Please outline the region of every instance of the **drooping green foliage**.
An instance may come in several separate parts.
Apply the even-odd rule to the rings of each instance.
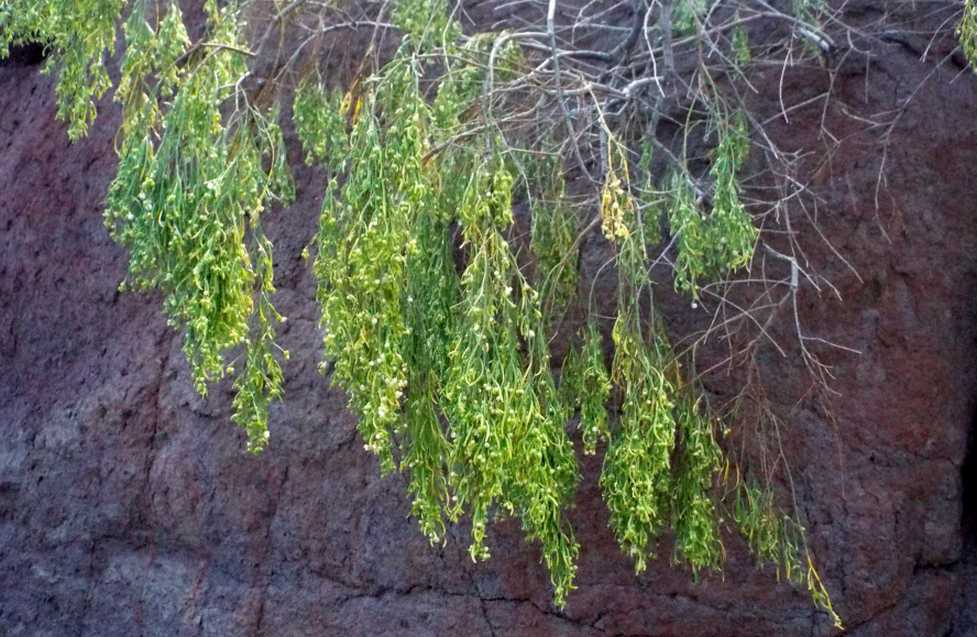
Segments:
[[[621,388],[622,399],[619,429],[612,438],[604,459],[604,466],[600,481],[604,497],[610,511],[610,524],[621,547],[634,560],[636,573],[645,570],[647,557],[654,554],[654,542],[668,524],[672,478],[671,458],[676,439],[676,422],[673,407],[675,388],[670,372],[667,346],[659,335],[652,333],[650,344],[642,332],[634,306],[618,315],[613,332],[615,352],[612,367],[612,381]]]
[[[571,350],[564,362],[560,388],[569,406],[579,411],[579,425],[584,453],[591,455],[596,453],[598,443],[610,439],[609,422],[607,404],[612,388],[610,376],[604,362],[603,338],[596,323],[591,320],[582,336],[581,348]]]
[[[752,58],[752,52],[750,48],[749,36],[746,30],[741,26],[734,29],[732,37],[732,49],[738,63],[742,65],[748,64]]]
[[[400,406],[408,381],[408,369],[404,358],[410,330],[405,314],[408,262],[419,249],[410,229],[424,209],[426,185],[422,176],[423,133],[413,122],[422,117],[423,103],[400,93],[416,94],[416,85],[408,65],[390,69],[387,88],[368,97],[350,134],[349,176],[338,194],[327,193],[322,215],[315,271],[319,284],[317,296],[322,308],[326,355],[335,361],[334,381],[342,384],[360,417],[359,427],[368,449],[379,455],[383,472],[395,469],[393,436],[402,425]],[[378,118],[380,107],[398,123],[384,131]]]
[[[536,257],[537,287],[544,302],[544,312],[549,322],[559,319],[578,292],[579,276],[579,251],[577,247],[578,230],[576,216],[567,206],[565,188],[560,162],[552,155],[539,160],[530,158],[525,180],[534,186],[525,189],[531,201],[531,250]]]
[[[804,530],[792,517],[787,515],[775,504],[772,492],[759,486],[753,482],[737,479],[734,497],[733,518],[738,528],[761,564],[765,563],[774,564],[778,578],[783,577],[797,586],[806,587],[814,602],[828,613],[838,628],[842,626],[841,619],[833,609],[826,589],[814,565],[804,539]]]
[[[447,0],[402,0],[395,5],[393,12],[393,19],[403,33],[409,37],[416,51],[428,51],[443,43],[450,46],[455,44],[462,33],[459,23],[452,16],[453,4]]]
[[[685,0],[671,3],[673,6],[672,11],[673,27],[678,34],[686,34],[693,31],[697,28],[697,24],[709,6],[706,0]]]
[[[579,548],[566,515],[580,477],[568,424],[577,413],[584,454],[607,446],[600,483],[616,539],[641,572],[666,529],[675,531],[675,554],[696,573],[719,567],[723,558],[720,507],[714,495],[725,461],[711,416],[691,374],[677,359],[654,305],[649,249],[660,244],[663,219],[673,240],[675,287],[697,299],[701,287],[749,265],[758,236],[741,197],[741,174],[750,149],[746,118],[714,109],[707,124],[717,133],[709,169],[696,174],[683,157],[665,178],[653,171],[651,143],[645,144],[639,161],[603,122],[598,222],[613,252],[619,291],[611,330],[612,364],[606,368],[603,331],[609,316],[590,307],[580,344],[567,355],[558,390],[551,366],[549,340],[579,299],[581,221],[566,199],[564,142],[506,130],[493,115],[510,107],[492,88],[537,73],[513,38],[491,34],[465,36],[448,0],[401,0],[389,14],[403,36],[396,53],[347,92],[326,89],[314,71],[300,81],[291,114],[307,162],[329,170],[316,242],[315,277],[331,380],[346,392],[368,450],[378,455],[381,471],[406,473],[413,515],[431,542],[444,541],[448,524],[470,515],[472,559],[489,558],[486,534],[492,520],[512,516],[539,546],[561,607],[572,589]],[[282,395],[282,351],[277,345],[272,246],[261,227],[261,213],[273,203],[287,203],[294,195],[274,98],[246,85],[250,54],[239,4],[207,1],[207,35],[191,44],[177,4],[118,0],[10,0],[0,3],[0,53],[25,42],[43,41],[52,53],[47,68],[60,70],[59,111],[74,138],[85,132],[109,83],[104,58],[114,50],[116,24],[123,13],[125,46],[116,98],[123,106],[118,174],[110,187],[105,218],[113,237],[130,251],[130,285],[162,290],[167,318],[185,331],[184,349],[199,393],[237,367],[233,418],[246,432],[253,452],[267,444],[269,406]],[[803,541],[803,529],[774,508],[769,490],[743,486],[734,507],[734,520],[760,560],[773,562],[837,620]],[[688,35],[700,28],[707,2],[671,2],[674,33]],[[516,203],[529,208],[529,259],[512,233]],[[733,54],[745,63],[751,54],[745,32],[736,31]],[[977,20],[969,2],[960,33],[965,46]],[[646,201],[638,190],[666,195]],[[799,13],[817,3],[798,2]]]
[[[298,137],[306,150],[305,160],[308,165],[321,164],[334,173],[341,172],[348,157],[349,140],[346,130],[347,125],[346,112],[350,109],[350,104],[344,104],[342,94],[338,91],[327,92],[321,85],[308,78],[296,88],[293,106],[293,119]]]
[[[606,239],[611,242],[624,242],[631,238],[634,230],[637,208],[630,188],[628,164],[623,148],[614,138],[610,138],[607,168],[602,186],[600,206],[601,224],[602,231]]]
[[[350,159],[343,186],[328,194],[322,219],[316,266],[328,356],[336,361],[333,379],[347,391],[369,449],[379,454],[385,472],[399,466],[410,474],[415,514],[433,542],[444,536],[444,518],[456,519],[463,510],[472,516],[472,557],[488,558],[484,537],[487,523],[497,510],[518,517],[531,538],[540,540],[560,600],[570,589],[577,547],[563,516],[576,480],[576,466],[550,369],[539,298],[522,273],[503,233],[512,223],[513,178],[502,161],[481,166],[482,158],[466,149],[446,153],[426,165],[423,157],[434,140],[431,129],[435,117],[450,125],[467,103],[448,104],[448,96],[462,92],[452,82],[471,80],[461,72],[445,82],[443,95],[431,109],[419,91],[416,51],[408,40],[395,60],[373,79],[349,136]],[[470,257],[459,277],[452,256],[451,222],[458,222]],[[315,148],[323,137],[306,138],[307,148]]]
[[[679,388],[675,409],[680,446],[677,461],[675,488],[673,495],[673,524],[676,540],[676,550],[690,565],[694,573],[703,568],[719,569],[724,555],[722,544],[720,540],[716,506],[711,493],[717,478],[718,471],[723,462],[723,455],[714,435],[712,423],[694,396],[691,387]]]
[[[272,200],[290,200],[293,193],[276,112],[264,112],[248,104],[230,116],[221,112],[248,68],[242,56],[241,27],[233,6],[221,9],[209,2],[209,48],[188,66],[177,68],[177,61],[187,53],[189,44],[176,4],[155,30],[147,21],[141,2],[136,4],[126,26],[127,51],[117,98],[124,103],[124,115],[118,174],[108,190],[105,219],[114,239],[130,250],[129,284],[140,289],[158,288],[164,292],[164,308],[171,323],[185,328],[184,348],[198,392],[205,395],[208,383],[223,377],[229,368],[224,357],[232,349],[244,345],[245,367],[235,382],[234,419],[247,431],[250,450],[261,450],[268,439],[267,422],[270,401],[281,395],[282,372],[275,353],[274,326],[281,319],[271,303],[273,287],[272,248],[260,226],[260,214]],[[160,94],[172,97],[161,111]]]
[[[448,436],[443,425],[443,415],[437,400],[446,377],[450,337],[456,331],[454,309],[461,294],[455,271],[449,223],[444,216],[433,213],[444,209],[445,202],[441,200],[422,214],[415,227],[418,244],[416,255],[409,263],[407,298],[407,323],[413,327],[407,347],[406,359],[411,376],[408,380],[408,393],[403,411],[406,425],[402,466],[410,474],[409,489],[413,499],[412,511],[425,535],[434,543],[446,537],[445,517],[456,520],[460,512],[457,500],[452,500],[446,461],[450,448]],[[427,193],[437,201],[443,190],[433,188]]]
[[[557,602],[562,602],[571,585],[577,548],[562,515],[575,486],[577,471],[572,447],[564,429],[565,416],[557,399],[545,345],[538,295],[523,277],[502,231],[512,223],[511,178],[502,166],[478,172],[462,201],[461,220],[472,255],[461,279],[463,294],[460,324],[449,355],[444,399],[453,445],[448,461],[456,477],[451,483],[462,505],[472,507],[472,557],[488,558],[483,534],[494,504],[519,517],[530,537],[541,540],[545,561],[555,584]]]
[[[716,280],[729,272],[747,265],[752,257],[757,237],[757,232],[741,200],[738,173],[749,152],[748,132],[745,121],[737,117],[735,123],[719,121],[719,142],[714,152],[710,173],[715,183],[711,212],[706,214],[701,208],[687,174],[680,172],[674,173],[671,187],[673,200],[668,215],[672,231],[677,235],[678,255],[675,271],[675,286],[698,297],[699,282]]]
[[[161,18],[157,16],[158,25],[156,29],[148,20],[152,19],[144,3],[136,3],[124,25],[125,51],[122,62],[120,80],[115,93],[115,100],[123,105],[123,132],[126,139],[144,132],[146,127],[156,125],[160,117],[158,98],[171,99],[179,86],[186,69],[177,63],[191,46],[179,5],[171,4]]]
[[[114,53],[117,23],[126,0],[6,0],[0,3],[0,59],[8,56],[10,47],[31,43],[42,43],[50,53],[44,68],[45,72],[58,71],[58,117],[69,124],[69,137],[76,140],[84,135],[96,115],[96,103],[112,86],[106,67],[106,56]]]
[[[977,68],[977,4],[972,0],[965,0],[962,15],[960,21],[957,26],[957,32],[964,54],[974,68]]]
[[[607,175],[602,198],[602,223],[605,235],[617,247],[618,291],[617,317],[612,332],[614,354],[610,381],[619,390],[621,402],[618,430],[611,436],[600,481],[611,514],[610,523],[623,550],[633,558],[636,572],[644,571],[648,557],[654,557],[656,540],[669,525],[675,530],[677,556],[684,557],[696,574],[701,568],[719,568],[723,554],[717,511],[710,493],[724,458],[713,434],[712,424],[693,396],[653,307],[645,322],[641,320],[643,294],[652,287],[647,267],[649,246],[660,241],[657,208],[652,201],[642,206],[632,194],[627,171],[618,171],[616,165],[627,165],[622,145],[611,138]],[[649,173],[651,149],[646,147],[639,162],[639,174]],[[723,228],[716,225],[714,240],[722,239]],[[674,210],[670,219],[681,241],[683,230],[675,227]],[[725,270],[735,267],[733,263],[718,263]],[[684,248],[680,243],[679,260]]]

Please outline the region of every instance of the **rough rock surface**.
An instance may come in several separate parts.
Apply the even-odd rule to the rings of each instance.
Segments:
[[[573,516],[582,545],[578,584],[564,613],[554,609],[536,548],[524,542],[515,524],[497,525],[491,534],[492,561],[473,566],[461,530],[442,548],[429,547],[410,518],[401,478],[380,479],[374,458],[365,452],[343,398],[317,375],[319,333],[308,268],[299,256],[315,230],[321,175],[300,173],[301,199],[268,222],[278,251],[279,302],[287,317],[287,401],[273,409],[271,448],[259,458],[244,454],[242,435],[229,423],[227,387],[217,387],[205,401],[193,393],[177,334],[165,326],[157,297],[116,293],[127,259],[101,226],[101,201],[114,169],[113,138],[118,115],[109,103],[87,140],[71,145],[54,117],[52,81],[40,74],[30,51],[0,67],[0,423],[0,635],[423,635],[574,636],[619,635],[738,636],[830,634],[830,624],[800,593],[755,568],[741,541],[729,535],[726,575],[691,583],[688,573],[661,558],[637,579],[613,542],[596,484],[599,461],[584,459],[585,478]],[[834,77],[834,98],[822,121],[842,145],[815,176],[821,231],[858,272],[856,277],[817,236],[806,241],[811,257],[832,280],[844,300],[804,287],[800,299],[805,331],[861,351],[860,356],[819,349],[835,375],[831,414],[805,396],[809,382],[798,358],[763,350],[757,361],[769,397],[786,424],[780,434],[821,572],[851,635],[977,635],[977,546],[973,546],[976,471],[964,469],[977,392],[977,178],[977,82],[961,69],[946,36],[925,53],[928,37],[910,34],[862,42],[872,58],[852,57]],[[759,87],[758,108],[776,112],[781,85],[790,104],[826,90],[829,76],[789,71],[781,81],[779,68]],[[822,101],[772,125],[790,149],[817,150],[821,145]],[[901,109],[893,126],[872,128],[852,115]],[[671,320],[679,326],[702,320],[676,300]],[[877,19],[872,3],[852,3],[851,21]],[[906,3],[908,16],[926,22],[927,3]],[[773,327],[781,341],[790,342],[791,316]],[[887,186],[875,193],[884,149]],[[721,378],[710,389],[727,391]]]

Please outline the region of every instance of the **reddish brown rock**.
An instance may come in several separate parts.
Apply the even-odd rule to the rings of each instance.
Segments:
[[[177,334],[166,328],[156,296],[116,293],[127,259],[101,226],[101,204],[115,165],[112,144],[118,113],[108,102],[88,138],[71,146],[54,114],[52,82],[38,74],[36,55],[26,54],[0,67],[0,423],[0,635],[568,635],[754,636],[830,634],[830,623],[798,592],[755,569],[741,541],[730,535],[726,575],[691,583],[688,572],[661,559],[638,578],[614,545],[596,483],[599,460],[584,459],[585,476],[573,515],[582,545],[578,582],[565,613],[555,610],[537,552],[509,522],[491,532],[492,561],[474,566],[467,557],[464,533],[458,529],[445,547],[429,547],[409,517],[402,478],[379,479],[375,459],[364,451],[342,397],[318,376],[319,340],[310,274],[299,255],[314,233],[322,175],[302,170],[299,202],[268,221],[276,244],[281,308],[289,318],[282,340],[294,356],[286,368],[288,399],[273,410],[271,448],[257,459],[243,452],[243,436],[229,422],[226,386],[202,401],[192,390]],[[952,55],[952,36],[946,31],[927,52],[928,36],[914,33],[859,41],[870,57],[853,54],[839,62],[824,126],[843,143],[816,177],[821,231],[859,273],[850,272],[808,226],[803,241],[812,262],[837,286],[843,301],[804,287],[800,302],[804,331],[861,351],[859,356],[818,348],[835,375],[831,414],[805,396],[809,380],[790,344],[794,326],[787,316],[772,327],[791,355],[784,359],[768,347],[758,357],[766,392],[785,421],[783,445],[822,574],[851,635],[977,635],[977,552],[971,544],[973,496],[962,477],[977,391],[977,84]],[[816,151],[823,147],[821,106],[815,104],[772,126],[790,149]],[[884,18],[901,32],[943,21],[921,4],[902,15],[883,17],[879,2],[850,3],[848,18],[857,25]],[[782,88],[794,104],[829,87],[828,72],[798,68],[785,74]],[[757,110],[774,114],[779,107],[779,69],[758,86]],[[668,321],[680,332],[702,321],[686,302],[673,298]],[[888,136],[850,114],[896,114],[903,109]],[[718,396],[734,391],[735,381],[715,375],[708,385]],[[886,142],[885,187],[875,202],[880,163]],[[585,269],[598,259],[585,254]]]

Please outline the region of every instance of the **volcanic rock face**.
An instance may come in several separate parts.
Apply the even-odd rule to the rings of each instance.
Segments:
[[[271,213],[268,225],[277,249],[278,303],[286,316],[282,342],[290,351],[285,402],[273,408],[271,448],[258,458],[243,453],[243,435],[228,420],[228,387],[219,385],[205,401],[193,392],[177,334],[165,325],[157,296],[117,293],[127,257],[108,237],[100,216],[105,189],[114,172],[113,138],[119,115],[108,102],[88,138],[71,146],[54,114],[52,81],[38,74],[39,54],[27,52],[0,67],[0,423],[0,635],[568,635],[742,636],[831,634],[830,622],[799,592],[756,569],[741,540],[728,535],[726,572],[692,584],[688,573],[660,558],[639,578],[614,544],[596,483],[600,461],[588,457],[573,519],[582,548],[577,586],[564,613],[555,610],[537,549],[523,541],[516,525],[503,522],[490,533],[491,561],[474,566],[467,557],[464,530],[454,532],[444,547],[429,547],[410,518],[402,478],[379,479],[376,460],[363,449],[343,397],[318,376],[318,317],[308,265],[298,256],[314,234],[323,176],[300,171],[300,200],[288,210]],[[977,215],[977,84],[954,56],[949,32],[933,41],[917,32],[944,18],[907,5],[887,36],[865,41],[830,74],[776,69],[758,85],[757,112],[777,113],[782,95],[792,105],[832,88],[828,108],[821,99],[770,122],[787,149],[818,153],[828,132],[842,143],[814,175],[821,237],[804,238],[810,259],[840,292],[803,285],[798,302],[804,332],[862,352],[856,355],[808,342],[832,368],[830,411],[809,397],[810,380],[798,355],[793,317],[788,313],[771,328],[789,356],[763,348],[756,360],[766,395],[784,422],[780,438],[821,573],[852,635],[977,635],[977,546],[971,546],[974,470],[963,471],[977,392]],[[881,2],[848,3],[853,24],[879,19]],[[675,299],[668,318],[677,330],[702,320]],[[720,395],[735,383],[717,376],[708,387]],[[882,113],[888,118],[875,127],[858,117]],[[585,254],[585,270],[599,259]]]

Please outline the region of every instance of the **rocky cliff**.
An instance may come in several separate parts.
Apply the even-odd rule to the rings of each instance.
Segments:
[[[117,293],[127,257],[109,238],[100,217],[105,189],[114,172],[113,136],[119,115],[108,101],[89,138],[72,145],[54,116],[52,80],[38,73],[39,50],[22,50],[0,68],[0,488],[0,635],[418,635],[579,636],[616,635],[739,636],[831,634],[830,622],[800,593],[754,565],[741,540],[728,535],[726,573],[693,583],[686,571],[661,558],[638,578],[614,544],[596,482],[600,461],[584,459],[585,477],[573,515],[582,549],[577,586],[564,613],[554,609],[537,550],[509,523],[490,532],[493,560],[473,566],[461,529],[442,547],[429,548],[410,517],[401,478],[379,479],[375,458],[365,452],[343,398],[317,374],[320,337],[309,269],[299,255],[314,233],[323,177],[311,170],[299,173],[300,199],[289,209],[272,212],[268,225],[277,249],[280,306],[289,319],[282,339],[293,355],[286,369],[287,400],[273,409],[271,448],[258,458],[243,453],[243,435],[229,423],[226,386],[202,401],[192,389],[177,333],[165,326],[157,297]],[[770,124],[790,151],[819,153],[829,136],[840,143],[811,171],[821,236],[804,239],[809,255],[840,293],[803,286],[798,301],[806,332],[860,351],[818,350],[834,376],[830,400],[813,400],[789,316],[770,327],[790,355],[762,349],[755,372],[783,424],[780,439],[821,572],[851,635],[977,635],[977,459],[967,460],[977,392],[977,80],[962,66],[950,30],[930,36],[952,14],[925,3],[901,3],[895,15],[883,14],[884,2],[850,2],[845,15],[852,24],[889,25],[849,41],[848,54],[823,71],[773,69],[757,87],[756,108],[775,115],[783,99],[802,106]],[[676,330],[702,319],[676,299],[668,315]],[[735,392],[735,374],[708,381],[716,394]],[[830,101],[812,99],[830,89]]]

